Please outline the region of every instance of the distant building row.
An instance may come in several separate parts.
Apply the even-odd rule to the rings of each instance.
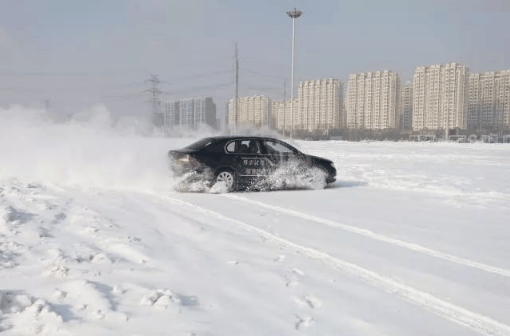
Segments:
[[[169,129],[176,127],[183,127],[192,129],[196,129],[201,125],[207,125],[214,128],[217,128],[216,111],[216,106],[211,97],[206,97],[204,98],[193,98],[172,102],[166,102],[164,105],[164,110],[157,118],[155,122],[156,125]]]
[[[227,104],[227,124],[230,129],[248,127],[259,127],[266,126],[280,130],[290,130],[292,124],[294,130],[302,130],[312,132],[319,130],[326,132],[332,129],[342,128],[344,124],[341,118],[343,114],[343,83],[336,79],[329,78],[318,80],[304,81],[300,83],[298,97],[293,101],[272,101],[267,97],[263,96],[243,97],[237,100],[231,99]]]
[[[406,83],[402,92],[402,103],[401,108],[405,128],[411,128],[415,130],[429,129],[433,130],[449,128],[471,129],[488,128],[508,128],[510,124],[510,70],[493,72],[469,74],[469,70],[465,67],[456,63],[417,68],[412,82]]]
[[[292,104],[288,101],[272,101],[264,96],[247,97],[239,98],[236,105],[234,98],[227,103],[227,123],[229,127],[267,126],[281,130],[289,130],[292,123],[294,130],[315,131],[327,131],[342,128],[379,130],[388,129],[436,130],[458,128],[510,128],[510,70],[493,72],[470,74],[467,68],[457,63],[416,68],[412,81],[405,83],[402,87],[398,74],[391,71],[381,71],[350,75],[345,101],[343,95],[343,83],[336,79],[327,79],[304,81],[300,83],[298,96]]]
[[[380,129],[395,128],[400,128],[401,121],[399,108],[400,94],[400,79],[396,73],[388,71],[357,74],[350,76],[348,86],[346,99],[344,101],[343,84],[340,80],[332,78],[299,82],[298,96],[292,104],[288,101],[278,101],[274,102],[265,96],[245,97],[238,99],[237,106],[232,98],[227,105],[228,127],[269,126],[279,130],[290,130],[292,123],[294,131],[321,132],[326,133],[333,129],[350,128]]]

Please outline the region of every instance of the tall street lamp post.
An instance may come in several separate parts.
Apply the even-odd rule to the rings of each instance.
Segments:
[[[291,118],[290,137],[292,140],[293,132],[293,112],[294,90],[294,56],[295,34],[295,19],[300,17],[302,15],[302,11],[298,11],[295,7],[294,10],[289,12],[287,12],[287,15],[292,18],[292,48],[291,71]],[[284,130],[285,128],[285,121],[284,123]],[[284,120],[286,119],[285,117]]]

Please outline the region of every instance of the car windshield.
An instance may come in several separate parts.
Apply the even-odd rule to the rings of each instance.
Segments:
[[[202,149],[206,147],[212,143],[214,141],[210,138],[207,138],[200,140],[185,147],[184,148],[184,149],[193,150],[197,150]]]
[[[297,154],[299,151],[293,147],[285,143],[283,143],[275,141],[264,141],[265,147],[266,145],[266,150],[270,153],[290,153]]]

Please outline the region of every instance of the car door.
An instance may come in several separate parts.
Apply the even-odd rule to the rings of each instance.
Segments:
[[[267,175],[268,173],[268,169],[271,165],[267,160],[262,153],[261,147],[259,141],[256,139],[245,139],[247,138],[237,140],[237,157],[239,158],[238,165],[238,170],[241,177],[252,178]]]
[[[302,156],[297,150],[283,142],[273,139],[266,139],[261,141],[264,152],[268,158],[268,159],[272,161],[276,168],[280,168],[289,165],[298,165],[302,163]]]
[[[236,150],[237,144],[235,139],[230,139],[225,143],[224,142],[223,147],[224,153],[220,156],[218,158],[214,169],[229,168],[237,171],[236,164],[237,166]]]

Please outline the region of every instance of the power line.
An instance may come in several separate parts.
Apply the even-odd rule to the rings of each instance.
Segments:
[[[105,90],[105,88],[101,86],[85,86],[77,85],[76,89],[72,87],[58,88],[37,88],[15,87],[0,87],[0,91],[15,91],[34,92],[38,92],[65,91],[74,91],[78,89],[90,89]],[[175,77],[172,77],[172,81],[175,82],[176,81],[181,82],[189,80],[195,80],[200,79],[206,77],[215,76],[223,74],[231,74],[231,70],[217,70],[219,71],[214,71],[192,75]],[[119,90],[123,88],[140,86],[144,85],[147,81],[137,81],[129,83],[116,85],[108,87],[107,90]],[[170,84],[166,81],[160,80],[160,84]]]
[[[250,74],[267,79],[274,80],[280,82],[281,82],[283,75],[281,76],[265,75],[259,72],[254,71],[247,69],[242,70],[246,73]]]
[[[209,86],[194,87],[178,90],[172,90],[172,92],[164,92],[162,93],[173,94],[171,95],[177,94],[181,94],[189,92],[206,90],[217,91],[224,89],[230,88],[234,83],[230,82],[228,83],[211,85]]]
[[[144,94],[142,93],[133,93],[133,94],[118,96],[101,96],[101,101],[116,101],[131,100],[137,98],[138,98]]]
[[[173,82],[177,81],[181,81],[180,82],[188,80],[194,80],[210,76],[213,76],[223,74],[231,74],[231,70],[219,70],[217,71],[210,72],[208,73],[204,73],[193,75],[186,76],[172,77]]]
[[[42,93],[46,91],[41,89],[36,89],[18,88],[0,88],[0,91],[16,91],[33,92],[37,92]]]
[[[245,62],[249,65],[251,63],[261,65],[267,68],[267,67],[272,66],[270,67],[278,68],[283,70],[285,68],[285,64],[283,62],[281,63],[265,59],[248,57],[243,57],[243,62]]]
[[[5,71],[1,71],[0,74],[2,76],[11,76],[22,77],[26,76],[43,77],[53,77],[58,76],[62,77],[75,76],[84,76],[111,77],[126,76],[131,75],[134,73],[140,73],[148,71],[144,69],[142,70],[132,70],[112,71],[108,71],[96,73],[90,72],[25,72]]]
[[[283,88],[262,87],[251,87],[246,89],[246,90],[253,91],[257,90],[260,91],[271,91],[281,93],[285,92]]]

